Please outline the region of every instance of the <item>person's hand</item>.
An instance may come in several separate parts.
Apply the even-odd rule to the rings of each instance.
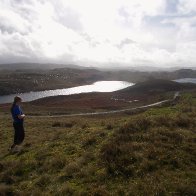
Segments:
[[[25,118],[25,114],[21,114],[23,115],[18,115],[18,118],[21,119]]]

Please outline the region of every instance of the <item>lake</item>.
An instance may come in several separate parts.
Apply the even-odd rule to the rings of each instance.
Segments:
[[[86,85],[69,88],[52,90],[48,90],[36,92],[30,92],[26,93],[14,94],[2,96],[0,96],[0,104],[13,102],[13,98],[17,95],[21,97],[25,103],[26,102],[27,102],[42,98],[51,96],[66,95],[70,95],[83,93],[96,92],[112,92],[126,88],[135,84],[123,81],[99,81],[90,85]]]
[[[174,81],[181,83],[192,83],[196,84],[196,78],[184,78],[175,80]]]

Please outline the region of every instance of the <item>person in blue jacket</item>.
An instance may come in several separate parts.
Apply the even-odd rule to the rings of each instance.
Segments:
[[[23,100],[19,97],[17,95],[14,99],[14,101],[11,108],[11,112],[13,120],[14,134],[14,140],[13,145],[12,145],[10,150],[12,150],[14,149],[16,145],[18,145],[22,144],[23,141],[25,136],[24,125],[23,127],[24,122],[25,114],[24,115],[20,106],[22,101]]]

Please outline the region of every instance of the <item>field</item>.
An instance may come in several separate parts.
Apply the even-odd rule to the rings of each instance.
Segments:
[[[26,132],[26,138],[23,146],[20,152],[12,154],[7,151],[12,142],[13,133],[11,119],[8,114],[10,105],[6,105],[1,109],[0,116],[0,120],[1,124],[0,131],[1,138],[0,143],[0,195],[114,195],[196,195],[196,143],[195,131],[196,125],[196,92],[185,92],[181,97],[177,104],[173,104],[149,109],[141,113],[133,114],[125,113],[113,115],[107,115],[76,117],[66,117],[46,118],[37,116],[31,117],[27,116],[25,124]],[[47,109],[37,103],[34,103],[33,110],[37,109],[37,114],[45,114]],[[24,110],[27,115],[32,113],[31,104],[24,104]],[[47,110],[55,111],[55,106],[50,106]],[[75,108],[73,112],[79,112]]]

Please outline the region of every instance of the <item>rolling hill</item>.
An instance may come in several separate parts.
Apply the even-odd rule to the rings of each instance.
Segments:
[[[148,80],[144,82],[138,83],[133,86],[127,88],[119,91],[118,93],[153,93],[151,92],[155,93],[156,91],[156,93],[161,92],[159,93],[173,91],[178,91],[192,89],[196,89],[196,85],[194,84],[188,83],[184,83],[184,84],[168,80],[156,79],[151,79],[153,80]]]

